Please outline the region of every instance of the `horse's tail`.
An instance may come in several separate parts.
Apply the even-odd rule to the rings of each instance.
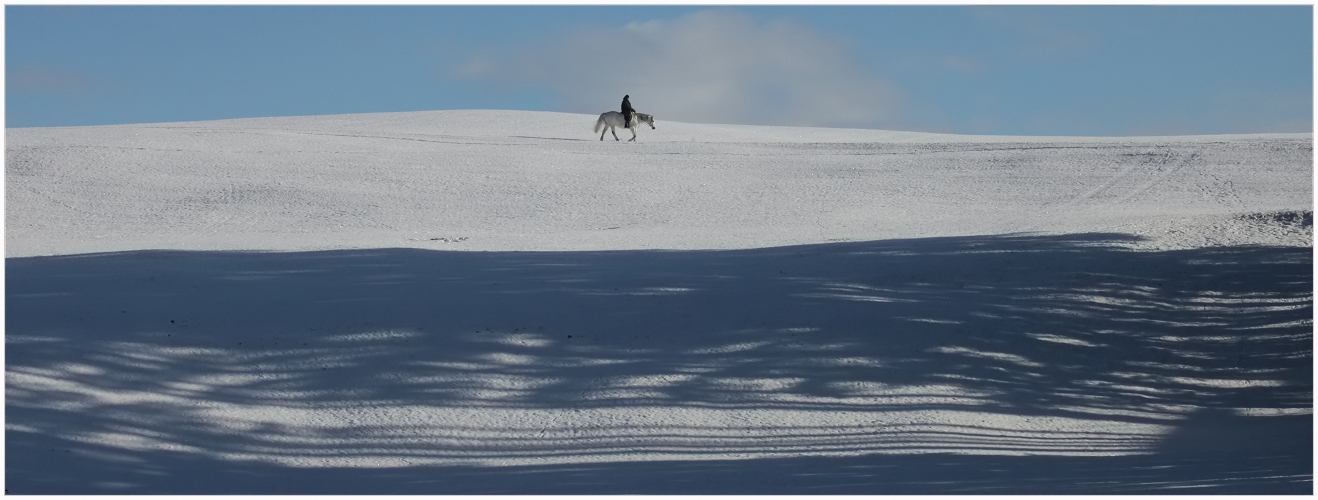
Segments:
[[[594,127],[594,132],[599,132],[604,125],[605,119],[604,115],[600,115]]]

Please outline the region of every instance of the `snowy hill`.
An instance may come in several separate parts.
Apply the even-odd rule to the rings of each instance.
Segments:
[[[600,140],[590,115],[504,111],[441,111],[111,126],[6,130],[6,486],[9,493],[1208,493],[1312,492],[1312,134],[1109,138],[988,137],[863,130],[691,124],[659,121],[634,143]]]
[[[481,250],[732,249],[843,241],[1034,232],[1111,231],[1149,236],[1175,247],[1244,243],[1261,236],[1267,243],[1306,244],[1239,217],[1251,214],[1312,209],[1311,135],[1274,135],[1096,139],[955,136],[862,130],[702,125],[657,121],[657,130],[642,129],[638,143],[622,144],[591,132],[595,117],[560,113],[449,111],[71,128],[7,129],[7,257],[143,249],[197,249],[298,250],[396,247]],[[1165,236],[1188,226],[1198,235],[1183,241]]]

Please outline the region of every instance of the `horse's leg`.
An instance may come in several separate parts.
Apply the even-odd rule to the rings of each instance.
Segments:
[[[605,125],[602,130],[600,140],[603,141],[604,137],[608,130],[608,126],[606,125]]]
[[[636,141],[637,136],[635,127],[628,129],[632,132],[633,136],[628,142],[632,142]]]
[[[611,126],[610,127],[610,131],[613,135],[615,137],[615,141],[620,141],[620,139],[616,134],[616,128]]]

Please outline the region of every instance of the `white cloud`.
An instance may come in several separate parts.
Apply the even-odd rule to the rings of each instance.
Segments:
[[[893,121],[900,111],[898,90],[851,60],[843,44],[806,26],[787,21],[761,21],[734,10],[706,10],[675,19],[634,22],[620,28],[595,29],[497,54],[480,54],[456,69],[459,75],[501,85],[549,90],[564,111],[591,113],[617,109],[623,95],[630,93],[634,107],[663,119],[695,122],[822,126],[880,126]]]

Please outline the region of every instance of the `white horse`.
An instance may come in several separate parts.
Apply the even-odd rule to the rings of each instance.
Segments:
[[[601,133],[601,142],[604,138],[604,132],[601,132],[601,128],[607,127],[607,131],[611,132],[616,140],[620,140],[616,134],[616,128],[626,128],[632,131],[633,136],[628,142],[636,141],[637,136],[636,129],[640,122],[643,122],[655,129],[653,116],[648,114],[637,112],[634,113],[634,118],[631,123],[624,123],[622,112],[612,111],[601,114],[595,126],[594,130]]]

